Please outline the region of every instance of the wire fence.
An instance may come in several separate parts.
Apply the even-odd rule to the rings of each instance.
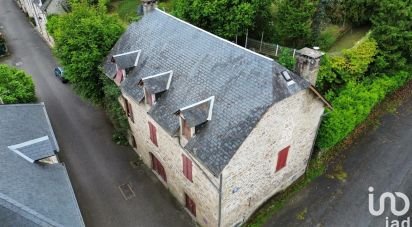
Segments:
[[[289,48],[287,47],[283,47],[277,44],[274,44],[261,41],[247,37],[245,42],[245,46],[246,48],[258,53],[269,56],[278,58],[280,54],[284,54],[284,52],[288,52],[292,54],[294,58],[296,54],[296,49]]]

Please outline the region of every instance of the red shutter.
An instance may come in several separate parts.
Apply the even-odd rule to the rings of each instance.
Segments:
[[[192,182],[193,182],[192,177],[192,162],[189,158],[184,155],[182,155],[183,165],[183,172],[186,178]]]
[[[185,138],[189,140],[191,137],[191,129],[188,124],[186,120],[183,119],[183,130],[182,128],[183,135]]]
[[[187,209],[191,212],[193,216],[196,216],[196,205],[192,199],[186,194],[185,195],[185,204]]]
[[[128,100],[124,97],[123,96],[124,103],[124,107],[123,107],[127,115],[128,111],[128,107],[129,108],[128,104]]]
[[[148,122],[149,126],[149,128],[150,138],[152,142],[154,145],[158,146],[157,140],[156,129],[154,125],[150,122]]]
[[[285,167],[286,166],[288,154],[290,146],[289,146],[285,148],[278,153],[278,159],[276,167],[276,171],[278,171]]]

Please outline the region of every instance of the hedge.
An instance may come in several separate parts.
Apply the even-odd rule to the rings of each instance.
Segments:
[[[36,101],[35,91],[35,87],[32,78],[23,71],[9,66],[8,65],[0,64],[0,97],[4,104],[29,103]]]
[[[409,73],[404,71],[402,71],[392,76],[382,76],[373,80],[366,80],[361,83],[350,82],[339,92],[339,96],[335,97],[332,103],[334,110],[332,111],[328,111],[321,125],[318,138],[316,143],[318,148],[323,149],[328,149],[339,143],[361,123],[368,117],[374,106],[384,99],[387,94],[395,90],[405,84],[411,77]]]

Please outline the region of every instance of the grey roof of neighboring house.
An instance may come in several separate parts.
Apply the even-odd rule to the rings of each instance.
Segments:
[[[51,156],[55,155],[52,143],[48,137],[48,136],[38,138],[18,144],[10,146],[8,148],[26,159],[31,162],[37,161]]]
[[[43,3],[41,7],[40,8],[42,11],[47,12],[48,15],[55,14],[60,14],[66,12],[66,10],[64,6],[67,5],[67,1],[65,0],[43,0]],[[38,0],[32,0],[35,1],[40,1]],[[38,2],[37,4],[39,5]]]
[[[84,226],[83,220],[65,167],[61,164],[30,163],[18,154],[9,149],[9,146],[18,144],[45,136],[49,137],[50,144],[44,147],[51,146],[53,150],[59,150],[52,128],[45,109],[44,104],[19,104],[15,105],[0,105],[0,198],[0,225],[11,226]]]
[[[138,101],[143,97],[143,89],[137,85],[141,78],[172,70],[174,74],[171,83],[170,89],[164,93],[148,113],[162,128],[172,135],[178,131],[179,125],[178,117],[174,113],[180,109],[215,95],[212,119],[202,127],[195,136],[190,139],[185,148],[215,175],[219,175],[243,142],[270,106],[279,101],[309,87],[310,83],[292,72],[288,72],[296,83],[289,86],[279,73],[287,69],[271,59],[258,54],[204,31],[159,10],[156,9],[144,16],[137,22],[131,24],[112,49],[103,66],[105,74],[109,77],[113,78],[116,66],[111,62],[111,56],[134,50],[142,50],[138,66],[131,71],[121,85],[122,91]]]

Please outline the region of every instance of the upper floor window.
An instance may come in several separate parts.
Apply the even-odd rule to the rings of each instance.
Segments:
[[[157,137],[156,131],[156,127],[150,122],[148,122],[149,128],[150,139],[155,146],[158,146]]]
[[[130,102],[125,98],[123,96],[124,102],[124,107],[126,111],[127,116],[129,117],[132,122],[134,122],[134,119],[132,106]]]
[[[287,163],[288,154],[289,152],[290,146],[289,146],[285,148],[278,153],[277,165],[276,166],[276,171],[278,171],[285,167]]]
[[[190,181],[193,182],[192,175],[192,162],[188,157],[183,154],[182,153],[183,169],[183,173],[186,178]]]

